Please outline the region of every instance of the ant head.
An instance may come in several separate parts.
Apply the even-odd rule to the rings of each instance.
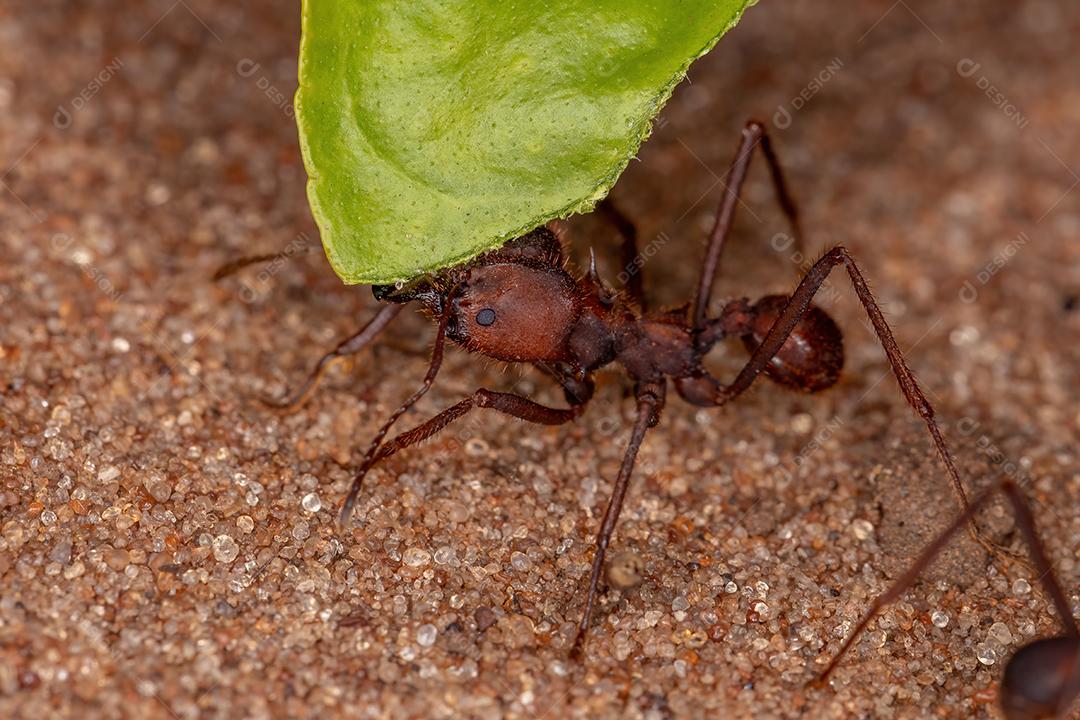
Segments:
[[[580,313],[581,302],[574,279],[562,269],[562,254],[558,238],[548,229],[540,228],[468,263],[402,286],[377,286],[372,289],[377,300],[392,302],[419,301],[432,315],[442,315],[449,301],[451,314],[447,326],[447,337],[470,350],[499,360],[536,362],[560,360],[567,356],[567,340]]]
[[[1012,720],[1028,720],[1063,716],[1065,712],[1080,693],[1080,638],[1072,636],[1038,640],[1023,647],[1013,655],[1005,669],[1001,687],[1001,704],[1006,717]]]
[[[844,362],[842,333],[828,314],[816,306],[811,306],[780,350],[772,359],[765,372],[770,379],[785,386],[808,392],[815,392],[829,388],[837,382]],[[750,318],[742,338],[747,349],[752,352],[763,342],[770,329],[783,312],[788,300],[787,296],[771,295],[761,299],[748,310]]]
[[[526,258],[518,258],[481,264],[471,268],[452,298],[452,312],[447,330],[447,337],[473,351],[499,360],[537,362],[563,360],[568,356],[567,342],[579,315],[581,305],[576,286],[571,277],[559,267],[545,264]]]

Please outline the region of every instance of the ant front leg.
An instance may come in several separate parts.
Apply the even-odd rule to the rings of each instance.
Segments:
[[[389,424],[385,424],[370,447],[355,478],[341,510],[339,523],[343,526],[348,522],[365,476],[376,463],[404,449],[435,436],[452,423],[477,408],[489,408],[531,423],[545,425],[560,425],[571,421],[580,415],[592,393],[592,381],[586,381],[587,390],[582,391],[585,400],[573,404],[568,408],[552,408],[535,402],[519,395],[480,388],[467,398],[446,409],[417,426],[381,443]],[[395,419],[401,413],[395,413],[391,420]],[[412,403],[407,402],[403,408]]]
[[[474,408],[490,408],[533,423],[555,425],[571,421],[578,416],[591,396],[593,386],[590,378],[582,376],[574,386],[563,383],[568,399],[579,398],[579,402],[571,402],[568,409],[549,408],[515,394],[479,389],[470,396],[418,426],[397,436],[384,444],[384,439],[397,420],[422,398],[432,386],[442,365],[450,320],[455,308],[455,299],[462,286],[455,286],[445,296],[428,368],[421,384],[382,424],[369,445],[340,512],[339,523],[343,527],[350,517],[365,476],[378,461],[410,446],[434,436],[455,420],[465,415]]]
[[[637,405],[637,418],[617,477],[596,540],[596,544],[585,605],[577,630],[571,654],[579,657],[591,620],[607,549],[614,531],[623,504],[638,451],[649,428],[657,424],[665,399],[666,385],[664,381],[644,384],[636,389]]]
[[[950,479],[962,511],[968,510],[968,499],[958,471],[935,418],[934,410],[906,363],[901,350],[870,289],[850,254],[843,246],[836,246],[813,265],[789,298],[768,297],[756,306],[748,306],[742,300],[728,306],[720,319],[712,323],[698,336],[708,344],[714,342],[725,334],[734,332],[747,338],[752,336],[757,313],[779,314],[762,340],[754,339],[755,348],[749,360],[731,384],[724,386],[708,375],[681,379],[675,384],[680,393],[692,403],[723,405],[745,391],[762,371],[784,372],[784,359],[803,364],[803,374],[815,380],[803,380],[803,389],[814,390],[826,387],[839,371],[837,360],[842,363],[839,332],[826,314],[811,305],[811,300],[834,267],[841,265],[846,269],[856,293],[873,326],[904,396],[908,403],[923,420]],[[972,519],[971,530],[973,538],[992,554],[1004,551],[983,537]],[[804,332],[798,347],[784,346],[793,332],[805,319],[809,319],[809,332]],[[811,367],[822,361],[822,357],[801,354],[805,347],[812,347],[827,360],[822,367]],[[791,371],[785,382],[794,384],[801,373]]]
[[[738,149],[728,172],[729,180],[709,238],[700,278],[690,314],[691,326],[696,333],[704,330],[711,292],[718,272],[721,255],[734,220],[735,212],[754,150],[760,146],[767,162],[778,201],[789,223],[797,251],[802,251],[802,231],[796,203],[788,190],[780,164],[772,146],[771,140],[763,124],[753,120],[746,123]]]
[[[304,383],[294,392],[287,392],[283,399],[263,399],[266,404],[279,409],[294,409],[303,403],[318,384],[331,364],[347,356],[358,353],[371,343],[392,320],[400,313],[404,306],[400,304],[391,304],[381,307],[373,318],[359,331],[339,344],[334,350],[324,355],[309,374]]]

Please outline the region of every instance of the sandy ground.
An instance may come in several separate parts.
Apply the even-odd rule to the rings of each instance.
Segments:
[[[828,688],[804,688],[877,593],[955,507],[919,422],[905,406],[845,279],[835,276],[821,301],[846,329],[847,369],[840,385],[819,397],[794,394],[767,383],[723,411],[694,410],[674,398],[645,444],[613,549],[636,554],[645,570],[638,588],[605,592],[583,664],[567,658],[597,526],[628,433],[632,408],[620,375],[606,375],[587,415],[571,427],[535,429],[483,414],[374,471],[349,531],[337,533],[333,519],[364,446],[379,422],[419,382],[433,329],[418,315],[403,316],[378,348],[337,369],[301,411],[280,416],[256,401],[299,380],[322,351],[356,328],[375,306],[367,289],[343,287],[318,253],[213,285],[212,269],[236,255],[315,243],[291,113],[298,25],[296,3],[155,0],[138,3],[7,1],[0,5],[0,632],[0,715],[7,717],[883,717],[996,717],[995,693],[1007,655],[1032,638],[1055,633],[1057,620],[1029,569],[964,545],[871,627]],[[638,220],[651,253],[643,271],[657,303],[680,303],[688,296],[723,174],[745,119],[768,120],[802,208],[813,254],[841,241],[857,255],[938,411],[972,488],[1006,475],[1026,484],[1070,602],[1078,606],[1080,462],[1076,456],[1080,270],[1080,83],[1075,75],[1080,6],[1063,2],[804,2],[764,2],[693,72],[614,195]],[[719,293],[752,296],[790,289],[802,260],[771,239],[784,228],[761,166],[755,166]],[[540,376],[454,353],[418,414],[433,412],[482,384],[559,400]],[[590,245],[612,259],[613,233],[589,217],[567,225],[579,259]],[[1001,541],[1021,549],[1001,506],[986,519]],[[735,343],[715,355],[716,372],[734,373],[744,353]]]

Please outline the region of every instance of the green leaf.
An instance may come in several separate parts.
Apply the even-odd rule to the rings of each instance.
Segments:
[[[308,195],[331,265],[346,283],[391,283],[464,261],[553,219],[591,209],[610,189],[650,130],[652,121],[690,65],[736,23],[750,0],[304,0],[297,115],[301,146],[309,178]]]

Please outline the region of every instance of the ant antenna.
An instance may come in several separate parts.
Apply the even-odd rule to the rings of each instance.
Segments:
[[[298,250],[294,246],[295,241],[279,252],[269,254],[265,254],[241,257],[227,262],[219,267],[212,276],[212,281],[218,281],[232,275],[246,267],[254,264],[278,260],[283,261],[291,260],[298,255],[311,253],[311,244],[304,243]]]
[[[361,465],[354,479],[339,516],[339,527],[344,528],[350,519],[356,499],[362,486],[362,482],[367,473],[382,456],[380,451],[383,439],[397,420],[425,395],[432,385],[440,369],[444,353],[446,332],[453,309],[452,298],[459,288],[455,287],[447,294],[428,368],[421,385],[383,424],[368,447]]]
[[[212,277],[213,281],[217,281],[234,274],[245,267],[258,263],[271,261],[278,257],[282,253],[275,253],[271,254],[267,254],[242,257],[225,263],[216,270]]]

